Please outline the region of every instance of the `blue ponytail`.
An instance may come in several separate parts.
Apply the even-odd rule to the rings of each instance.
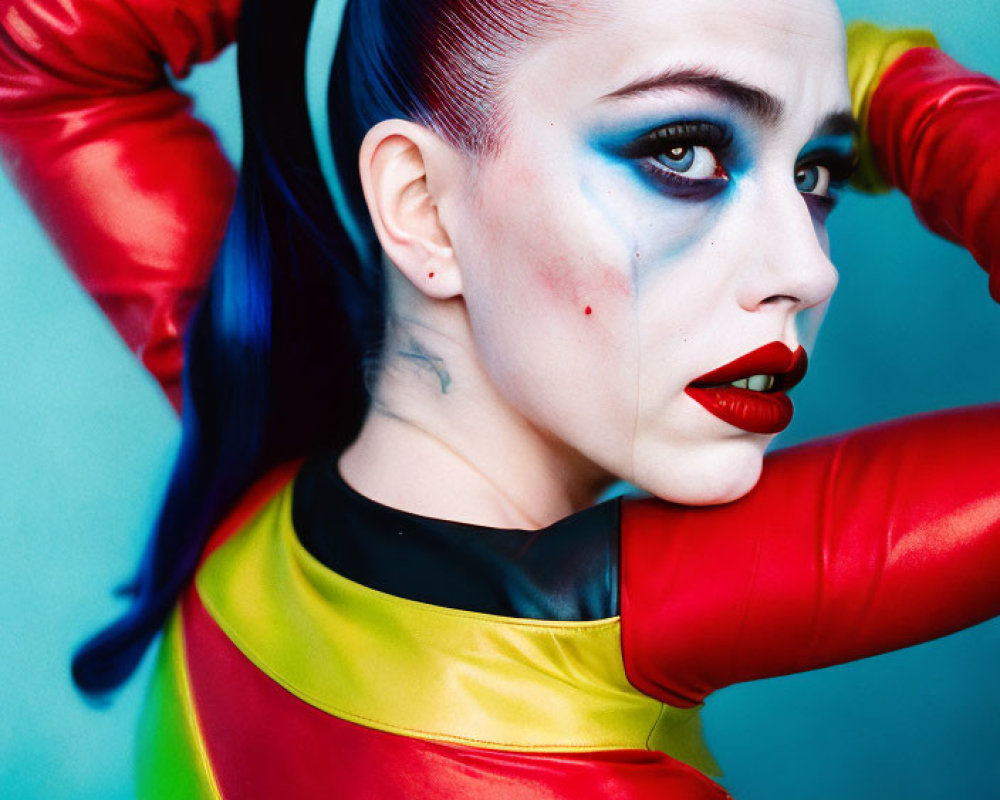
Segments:
[[[158,521],[130,590],[133,604],[125,615],[82,646],[72,661],[76,685],[90,696],[108,693],[129,677],[190,579],[207,537],[248,484],[277,464],[324,448],[342,448],[357,434],[366,404],[361,364],[364,352],[376,344],[382,302],[377,281],[363,278],[360,261],[333,209],[316,161],[302,89],[302,64],[288,54],[303,52],[311,7],[301,4],[278,4],[247,0],[240,22],[239,65],[245,145],[235,209],[206,295],[190,324],[186,345],[181,447]]]

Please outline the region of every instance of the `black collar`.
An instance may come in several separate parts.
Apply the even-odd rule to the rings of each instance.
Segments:
[[[619,614],[618,582],[620,499],[612,499],[572,515],[538,531],[491,528],[419,516],[384,506],[354,491],[339,475],[336,456],[329,455],[307,461],[296,480],[293,497],[293,526],[304,547],[323,564],[352,581],[389,594],[446,607],[514,617],[553,620],[595,620]]]

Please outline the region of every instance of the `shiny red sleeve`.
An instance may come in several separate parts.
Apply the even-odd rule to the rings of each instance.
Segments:
[[[622,644],[627,674],[637,688],[670,704],[685,707],[700,703],[707,694],[730,684],[828,666],[907,646],[962,629],[1000,613],[1000,405],[909,418],[780,452],[768,457],[760,483],[747,497],[726,506],[695,508],[674,506],[653,500],[623,503],[621,588]]]
[[[905,53],[886,71],[872,97],[868,120],[868,130],[876,163],[885,180],[909,196],[919,218],[933,231],[967,248],[980,265],[990,273],[990,294],[1000,302],[1000,83],[987,76],[969,71],[936,48],[916,48]]]
[[[173,88],[165,72],[167,64],[177,78],[185,76],[194,63],[210,59],[234,39],[239,0],[0,0],[0,149],[6,167],[75,273],[146,367],[157,377],[175,406],[179,406],[183,327],[205,284],[222,237],[235,190],[235,174],[210,130],[192,117],[190,101]]]

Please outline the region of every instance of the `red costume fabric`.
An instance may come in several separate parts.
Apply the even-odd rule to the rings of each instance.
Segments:
[[[574,800],[585,797],[630,800],[724,800],[730,796],[719,786],[689,766],[657,751],[636,749],[585,753],[526,752],[457,745],[389,733],[339,719],[292,695],[247,659],[216,625],[192,591],[182,606],[192,691],[219,795],[224,798],[283,798],[305,800],[318,797],[375,798],[382,800],[433,800],[448,797],[464,800]],[[168,797],[152,790],[142,798]]]
[[[622,631],[624,660],[631,682],[645,692],[680,708],[698,704],[710,693],[729,684],[824,667],[925,641],[988,619],[1000,612],[1000,405],[910,418],[781,451],[766,459],[762,479],[750,494],[730,506],[689,508],[652,501],[622,505]]]
[[[934,48],[915,48],[903,54],[884,74],[872,97],[868,120],[868,130],[878,168],[887,182],[909,196],[919,218],[934,232],[964,246],[990,275],[991,296],[1000,303],[1000,203],[997,196],[1000,183],[1000,84],[990,77],[972,72]]]
[[[165,73],[167,65],[178,79],[187,75],[193,64],[211,59],[234,39],[239,0],[71,0],[3,0],[0,4],[0,149],[5,165],[75,274],[179,410],[184,327],[207,282],[233,201],[236,179],[211,130],[192,116],[191,101],[175,89]]]

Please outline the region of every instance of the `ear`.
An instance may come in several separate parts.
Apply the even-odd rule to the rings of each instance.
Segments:
[[[375,231],[386,256],[419,291],[431,298],[444,299],[460,295],[462,290],[461,276],[449,235],[439,213],[439,199],[433,195],[429,187],[444,191],[455,183],[457,163],[453,148],[425,127],[405,120],[391,119],[379,123],[369,130],[362,143],[359,155],[360,176],[365,198]]]

